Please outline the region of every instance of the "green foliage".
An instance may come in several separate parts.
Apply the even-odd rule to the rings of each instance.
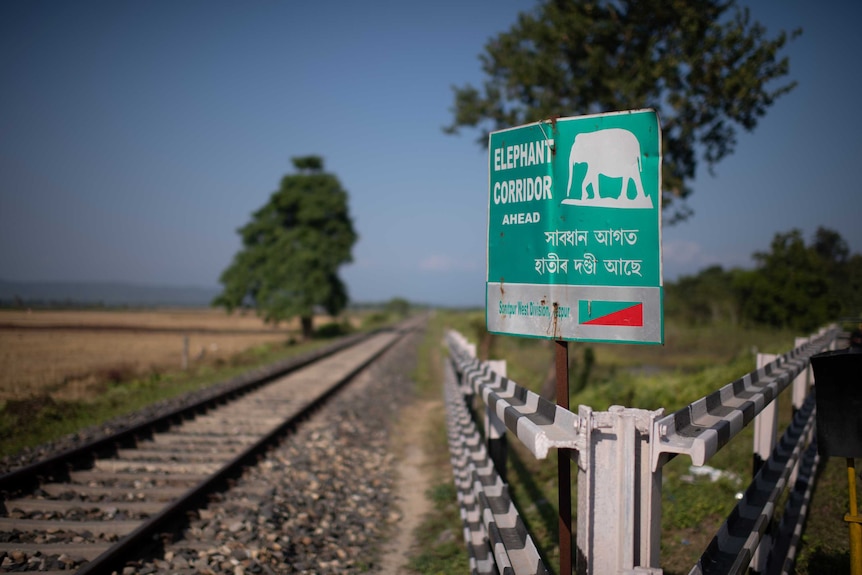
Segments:
[[[395,297],[386,303],[384,308],[387,313],[403,318],[409,314],[410,310],[410,304],[406,299],[399,297]]]
[[[314,172],[319,172],[323,170],[323,161],[321,157],[312,155],[312,156],[299,157],[291,158],[295,168],[300,171],[307,170]]]
[[[825,260],[813,249],[806,246],[799,229],[785,234],[777,234],[771,243],[771,252],[758,252],[754,256],[758,263],[757,270],[741,276],[738,281],[744,315],[756,321],[772,325],[796,327],[803,329],[813,329],[828,320],[830,315],[836,318],[839,310],[831,300]]]
[[[572,391],[575,393],[587,387],[595,361],[595,353],[592,347],[586,346],[583,350],[583,365],[579,371],[575,369],[574,385],[572,387]]]
[[[727,271],[718,266],[710,267],[693,276],[685,276],[666,286],[666,315],[693,325],[710,325],[716,322],[756,324],[803,331],[811,331],[827,323],[843,317],[859,316],[862,311],[862,256],[850,253],[849,247],[837,232],[820,227],[808,246],[799,230],[776,234],[768,252],[756,252],[753,256],[756,262],[755,270],[736,269]]]
[[[480,59],[487,78],[481,90],[469,85],[454,89],[453,123],[445,129],[454,134],[461,127],[481,127],[480,142],[487,145],[487,132],[553,117],[650,107],[658,111],[662,121],[664,207],[672,206],[671,220],[688,216],[691,212],[681,201],[692,191],[687,183],[695,177],[699,150],[710,168],[734,150],[737,127],[750,131],[778,97],[794,88],[795,82],[773,85],[789,73],[788,59],[779,55],[786,42],[800,32],[781,32],[769,39],[762,24],[750,21],[748,11],[737,8],[733,0],[683,0],[672,2],[661,0],[544,0],[534,11],[522,13],[511,29],[489,40]]]
[[[736,270],[726,271],[720,266],[710,266],[694,276],[685,276],[666,286],[665,313],[669,316],[681,319],[692,325],[707,325],[723,322],[734,324],[739,322],[739,304],[737,291],[734,287],[734,279],[740,272]]]
[[[362,325],[363,329],[372,329],[386,325],[390,320],[389,314],[382,312],[374,312],[365,316],[362,321]]]
[[[250,305],[270,323],[297,317],[303,318],[303,328],[306,336],[310,335],[311,325],[310,319],[318,305],[334,316],[346,306],[348,298],[345,286],[336,273],[341,265],[352,261],[351,250],[357,238],[348,210],[347,193],[334,175],[323,173],[322,159],[314,156],[293,159],[296,167],[308,172],[284,176],[278,191],[274,192],[267,203],[253,214],[251,221],[239,230],[243,245],[231,264],[221,275],[222,291],[213,304],[230,310]]]
[[[818,470],[818,479],[810,505],[811,513],[806,524],[796,565],[796,574],[801,575],[833,575],[837,573],[851,573],[848,525],[842,518],[849,510],[849,485],[845,458],[832,457],[821,461]],[[859,471],[859,459],[856,460],[857,480],[857,501],[862,501],[862,475]]]
[[[712,484],[708,478],[698,478],[690,484],[677,481],[668,481],[663,488],[663,514],[662,518],[663,530],[696,528],[704,523],[707,519],[720,524],[729,514],[736,503],[735,495],[740,489],[740,484],[723,478]]]
[[[416,382],[418,395],[425,401],[431,400],[435,406],[431,410],[430,433],[425,437],[424,450],[428,459],[428,468],[433,474],[430,489],[426,492],[433,508],[423,515],[421,525],[415,532],[417,540],[405,572],[432,575],[455,573],[465,573],[469,571],[468,557],[462,534],[462,527],[456,490],[449,466],[449,453],[444,409],[440,400],[442,377],[442,341],[444,329],[456,315],[442,311],[435,314],[428,323],[419,351],[415,371],[410,375]]]
[[[430,575],[469,572],[469,565],[463,539],[458,500],[455,484],[448,478],[442,482],[434,484],[426,493],[434,508],[432,512],[425,515],[421,528],[416,531],[419,552],[410,558],[409,566],[412,571],[425,575]]]
[[[329,322],[318,327],[315,331],[314,336],[320,339],[329,339],[343,336],[351,333],[352,329],[348,322]]]

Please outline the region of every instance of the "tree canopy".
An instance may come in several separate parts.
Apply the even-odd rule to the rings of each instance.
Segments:
[[[251,221],[238,230],[243,246],[219,278],[224,290],[212,303],[230,310],[246,306],[253,307],[269,323],[300,317],[305,336],[311,336],[314,308],[321,307],[334,316],[343,310],[348,301],[347,289],[337,274],[339,266],[352,261],[351,250],[357,238],[348,209],[347,194],[335,176],[323,172],[323,159],[317,156],[293,158],[294,167],[301,173],[285,175],[267,203],[253,214]]]
[[[685,276],[667,286],[667,313],[694,323],[704,323],[716,320],[762,325],[799,330],[812,330],[843,317],[858,317],[862,312],[862,254],[851,254],[846,242],[837,232],[822,227],[817,229],[812,241],[807,245],[800,229],[774,235],[769,250],[753,254],[757,266],[750,270],[735,269],[726,271],[717,266],[710,267],[693,276]]]
[[[657,109],[662,123],[664,204],[673,222],[692,213],[683,200],[691,193],[690,181],[694,178],[700,156],[710,168],[735,149],[737,127],[751,131],[777,97],[790,91],[796,83],[783,80],[789,70],[788,57],[780,57],[780,51],[799,30],[789,34],[783,31],[770,39],[763,25],[751,21],[748,10],[738,8],[733,0],[544,0],[534,11],[521,13],[511,29],[489,40],[480,59],[487,78],[481,89],[468,85],[454,89],[453,123],[444,129],[453,134],[463,127],[478,127],[483,132],[478,141],[487,146],[487,132],[554,117],[644,108]]]

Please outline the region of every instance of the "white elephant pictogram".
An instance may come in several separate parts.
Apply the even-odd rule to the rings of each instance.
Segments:
[[[625,200],[629,180],[634,180],[637,191],[636,199],[645,196],[640,174],[642,170],[640,145],[635,135],[628,130],[617,128],[611,128],[592,132],[577,134],[572,145],[569,158],[569,174],[567,190],[567,198],[571,191],[574,165],[578,163],[586,163],[588,167],[582,185],[581,201],[597,200],[601,197],[599,193],[599,175],[614,178],[622,178],[622,190],[618,200]],[[592,184],[592,196],[588,196],[587,186]]]

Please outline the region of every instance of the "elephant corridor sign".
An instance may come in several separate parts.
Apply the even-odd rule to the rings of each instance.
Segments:
[[[658,116],[652,109],[542,121],[489,134],[489,197],[486,290],[486,321],[489,332],[565,340],[660,344],[664,342],[661,237],[661,137]]]

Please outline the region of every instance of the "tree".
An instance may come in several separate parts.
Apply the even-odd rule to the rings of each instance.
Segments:
[[[753,257],[757,263],[756,269],[739,275],[736,279],[736,286],[740,295],[742,312],[746,318],[757,323],[802,330],[813,330],[827,322],[838,319],[845,307],[838,297],[840,285],[838,280],[847,274],[847,255],[849,250],[840,235],[833,231],[820,227],[811,246],[806,246],[801,231],[797,229],[775,235],[769,252],[756,252]]]
[[[715,323],[720,321],[736,324],[739,320],[737,292],[733,289],[734,278],[738,271],[726,271],[720,266],[714,265],[700,271],[697,275],[680,277],[674,282],[666,284],[665,297],[665,316],[672,316],[693,325]]]
[[[802,31],[781,32],[770,40],[762,24],[750,22],[748,11],[737,8],[734,0],[545,0],[532,12],[521,13],[512,28],[489,41],[480,59],[487,78],[481,90],[469,85],[454,88],[454,122],[444,130],[454,134],[462,127],[478,127],[483,131],[479,141],[486,146],[488,131],[561,116],[643,108],[657,109],[662,122],[664,204],[673,222],[692,214],[683,200],[692,192],[688,182],[695,177],[699,154],[710,168],[734,150],[737,126],[750,132],[777,97],[793,89],[795,81],[772,86],[789,72],[788,58],[778,56],[787,41]]]
[[[292,158],[294,166],[300,173],[284,176],[278,189],[264,206],[254,213],[250,222],[238,230],[242,240],[242,247],[220,278],[224,290],[212,303],[230,310],[252,305],[267,322],[276,322],[295,317],[300,317],[304,337],[312,336],[312,317],[317,306],[336,316],[346,306],[348,299],[346,288],[336,272],[341,265],[352,261],[351,250],[357,238],[348,210],[347,194],[335,176],[323,172],[323,160],[316,156]]]
[[[401,297],[393,297],[384,306],[386,312],[397,316],[401,318],[407,317],[410,311],[410,305],[409,301]]]

